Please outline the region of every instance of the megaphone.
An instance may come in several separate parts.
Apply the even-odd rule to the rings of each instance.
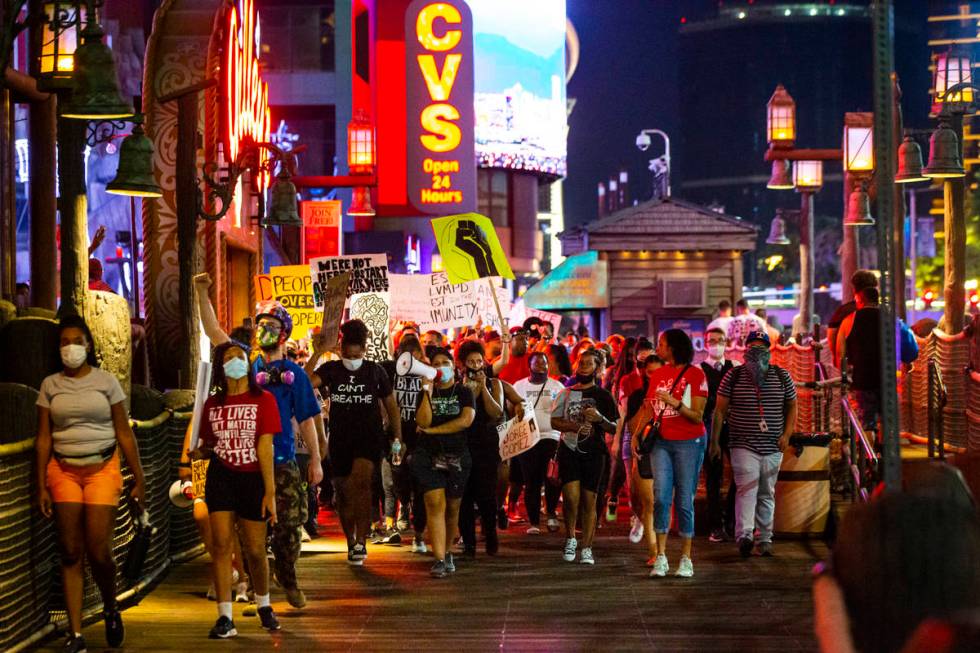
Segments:
[[[411,352],[404,352],[398,358],[396,362],[396,372],[400,375],[419,376],[429,380],[434,380],[440,371],[414,358]]]
[[[178,508],[186,508],[192,506],[194,499],[194,492],[193,483],[189,481],[176,480],[171,485],[168,493],[170,501]]]

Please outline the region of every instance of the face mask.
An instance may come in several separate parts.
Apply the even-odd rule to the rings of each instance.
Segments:
[[[70,344],[61,347],[60,351],[61,359],[64,365],[71,369],[80,368],[87,358],[87,349],[84,345],[74,344]]]
[[[276,347],[279,341],[279,333],[270,329],[262,327],[258,333],[258,344],[264,349],[270,349]]]
[[[537,384],[543,383],[547,380],[548,376],[548,372],[538,372],[532,371],[530,375],[530,379],[532,383]]]
[[[725,345],[721,344],[716,344],[712,345],[709,345],[708,349],[710,357],[716,360],[720,360],[724,356],[725,350]]]
[[[441,383],[447,383],[454,379],[454,370],[452,365],[443,365],[438,368],[439,371],[438,380]]]
[[[349,371],[357,371],[361,366],[363,362],[363,358],[353,359],[343,358],[342,361],[344,367]]]
[[[745,364],[752,372],[757,385],[761,385],[768,371],[770,365],[771,353],[769,350],[761,347],[749,347],[744,354]]]
[[[240,357],[236,357],[225,362],[223,366],[226,377],[235,380],[241,379],[247,375],[248,369],[248,365],[246,361]]]
[[[577,383],[585,385],[594,382],[594,374],[585,374],[577,373],[575,376]]]

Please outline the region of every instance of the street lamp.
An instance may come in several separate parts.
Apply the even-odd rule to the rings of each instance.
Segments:
[[[636,136],[636,146],[642,152],[646,152],[650,147],[652,143],[651,135],[655,134],[663,138],[665,147],[665,154],[658,159],[650,159],[649,164],[649,169],[654,172],[654,197],[667,197],[671,196],[670,181],[671,158],[669,137],[664,131],[657,129],[644,129]]]
[[[954,112],[965,113],[968,106],[974,102],[974,88],[972,84],[972,58],[969,53],[954,50],[936,54],[933,82],[933,98],[932,112],[937,115],[941,114],[944,109]]]
[[[82,27],[86,17],[86,10],[79,0],[69,1],[61,0],[52,2],[47,2],[43,4],[44,20],[41,26],[41,49],[36,61],[36,76],[38,89],[47,92],[70,89],[72,84],[72,74],[74,70],[74,53],[80,40]]]
[[[779,83],[767,104],[767,140],[770,145],[777,148],[793,148],[796,136],[795,102],[783,86]]]
[[[793,185],[799,193],[812,193],[818,191],[823,185],[823,162],[818,160],[802,160],[797,162],[793,169]]]
[[[844,134],[844,162],[846,170],[852,173],[861,173],[870,174],[874,169],[873,129],[870,123],[866,125],[857,124],[845,125]]]
[[[355,113],[347,128],[348,146],[348,166],[352,175],[369,175],[373,173],[376,162],[374,127],[364,109],[358,109]],[[352,193],[352,200],[347,212],[349,216],[362,217],[372,217],[377,214],[371,203],[370,188],[366,186],[354,186]]]

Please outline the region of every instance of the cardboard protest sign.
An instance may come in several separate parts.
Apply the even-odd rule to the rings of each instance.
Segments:
[[[453,283],[461,283],[482,278],[498,276],[511,279],[515,278],[512,270],[500,243],[490,218],[474,213],[463,214],[432,219],[431,222],[441,257],[449,280]]]
[[[561,323],[562,316],[557,314],[527,307],[523,300],[519,300],[513,304],[508,318],[511,325],[521,325],[527,319],[531,317],[537,317],[552,326],[552,333],[558,336]]]
[[[272,300],[274,299],[272,288],[272,283],[270,275],[266,274],[254,275],[254,282],[256,290],[256,303]]]
[[[505,460],[518,455],[532,448],[540,439],[540,431],[537,425],[537,421],[532,410],[525,410],[525,420],[519,420],[515,417],[497,426],[499,442],[499,451],[501,459]]]
[[[350,301],[350,319],[359,319],[364,322],[369,331],[365,358],[374,361],[390,360],[389,335],[389,293],[372,293],[355,294]]]
[[[480,324],[496,328],[499,321],[487,283],[470,282],[459,284],[452,284],[444,272],[425,275],[421,274],[411,275],[389,274],[389,284],[391,291],[391,319],[398,321],[414,322],[423,330],[442,330]],[[494,286],[501,303],[507,303],[507,290]]]
[[[325,349],[330,350],[337,344],[339,337],[339,327],[342,319],[347,297],[347,289],[349,284],[350,274],[344,273],[328,279],[325,289],[325,302],[322,315],[321,336]]]
[[[282,304],[293,319],[293,338],[307,338],[310,330],[321,323],[321,317],[313,304],[312,283],[308,268],[302,264],[291,266],[277,266],[270,268],[269,276],[272,283],[272,290],[275,300]]]
[[[389,292],[387,254],[368,254],[359,255],[312,258],[310,262],[308,273],[312,279],[314,303],[316,310],[322,311],[324,304],[324,293],[327,281],[331,278],[346,272],[351,273],[347,295],[349,297],[358,294],[376,292]]]

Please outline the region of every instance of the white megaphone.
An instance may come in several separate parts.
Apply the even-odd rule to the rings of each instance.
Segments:
[[[396,362],[396,373],[403,376],[419,376],[429,380],[434,380],[440,371],[414,358],[411,352],[404,352],[398,358]]]
[[[172,483],[169,489],[169,498],[176,508],[186,508],[192,506],[194,499],[194,491],[193,482],[177,480]]]

